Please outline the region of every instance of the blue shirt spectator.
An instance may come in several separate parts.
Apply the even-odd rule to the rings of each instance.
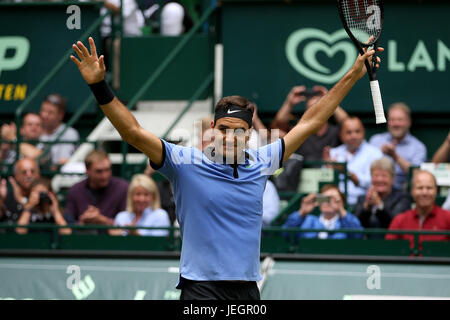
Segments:
[[[161,208],[161,204],[159,190],[156,184],[151,178],[144,174],[136,174],[132,179],[127,192],[127,206],[126,211],[119,212],[116,216],[114,221],[114,225],[119,226],[124,226],[162,227],[170,227],[171,225],[168,213]],[[108,232],[113,235],[126,234],[149,236],[168,236],[169,232],[167,229],[129,229],[127,230],[113,229]]]
[[[114,225],[119,226],[128,226],[132,225],[146,227],[169,227],[171,226],[169,217],[167,212],[162,209],[158,209],[146,208],[142,213],[141,217],[136,217],[136,214],[131,212],[125,211],[118,213],[115,218]],[[168,236],[169,231],[164,229],[137,229],[137,234],[144,236]]]
[[[395,176],[394,187],[405,190],[406,191],[410,165],[417,166],[426,161],[427,157],[427,153],[426,146],[414,136],[409,133],[409,129],[411,125],[411,121],[410,110],[406,104],[402,103],[395,103],[389,107],[388,116],[388,132],[374,135],[369,139],[370,144],[380,149],[383,153],[391,158],[395,164]]]
[[[339,239],[362,238],[362,234],[334,232],[341,229],[363,229],[357,217],[345,210],[343,206],[344,197],[336,185],[324,185],[321,190],[321,197],[317,197],[317,195],[313,193],[303,198],[300,210],[291,213],[282,228],[318,229],[325,229],[331,232],[306,232],[296,233],[296,240],[300,238]],[[310,214],[316,206],[320,206],[320,215],[316,216]]]

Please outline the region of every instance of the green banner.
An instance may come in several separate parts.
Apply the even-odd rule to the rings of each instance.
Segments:
[[[18,108],[42,80],[63,57],[72,46],[99,16],[99,6],[96,4],[78,3],[6,4],[0,4],[0,113],[5,114],[13,112]],[[59,93],[67,99],[67,112],[74,112],[84,101],[90,93],[89,89],[82,78],[73,62],[67,57],[65,64],[52,80],[48,84],[33,100],[26,111],[38,111],[43,98],[50,93]],[[92,35],[98,45],[101,46],[98,28]],[[94,112],[96,107],[92,106],[87,112]]]
[[[222,10],[222,36],[224,47],[224,71],[223,90],[224,95],[239,94],[254,100],[261,111],[274,112],[278,110],[293,85],[304,85],[311,87],[317,84],[330,88],[350,69],[357,55],[357,50],[342,27],[336,7],[336,1],[302,2],[262,2],[242,3],[225,1]],[[419,3],[403,2],[387,2],[385,6],[384,26],[379,45],[387,50],[381,54],[382,64],[378,74],[383,101],[385,108],[395,101],[405,101],[414,112],[450,112],[450,93],[448,89],[450,65],[450,30],[448,26],[450,3],[424,2]],[[372,112],[373,107],[368,78],[359,81],[342,103],[346,110],[352,112]]]

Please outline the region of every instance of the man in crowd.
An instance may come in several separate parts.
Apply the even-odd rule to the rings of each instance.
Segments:
[[[415,137],[408,132],[411,126],[411,113],[409,107],[404,103],[399,102],[391,105],[388,112],[388,132],[373,135],[368,142],[380,149],[384,154],[388,156],[394,161],[396,173],[394,184],[395,188],[406,190],[407,186],[409,171],[411,165],[419,165],[427,160],[427,151],[425,145]]]
[[[38,114],[30,112],[23,117],[22,125],[20,128],[20,133],[22,141],[19,147],[20,158],[23,157],[27,157],[32,159],[36,159],[42,154],[42,145],[36,145],[25,141],[38,141],[42,133],[42,122],[40,117]],[[16,146],[14,143],[2,142],[0,149],[0,160],[10,164],[14,163],[16,159]],[[17,141],[17,129],[15,123],[3,124],[1,128],[1,140]]]
[[[39,166],[35,160],[27,158],[22,158],[15,163],[14,168],[14,176],[8,178],[12,192],[8,192],[7,181],[3,178],[0,183],[0,222],[16,223],[24,208],[28,203],[32,184],[40,178]]]
[[[370,171],[370,164],[383,156],[380,150],[366,142],[365,137],[365,129],[360,119],[356,117],[352,116],[344,119],[340,132],[340,137],[343,144],[335,148],[324,148],[323,161],[347,162],[347,205],[353,206],[356,204],[358,196],[366,194],[371,182]],[[340,187],[341,193],[345,191],[344,183],[340,183]]]
[[[73,223],[77,222],[83,225],[96,224],[113,225],[115,216],[119,212],[126,210],[126,198],[128,187],[128,182],[120,178],[112,176],[112,167],[107,153],[99,150],[93,150],[86,156],[85,161],[87,179],[81,181],[70,188],[67,197],[65,218],[68,223]]]
[[[43,133],[40,137],[40,140],[44,142],[54,141],[59,136],[61,141],[72,141],[75,143],[62,143],[51,145],[44,144],[44,149],[50,148],[49,156],[50,164],[53,165],[60,165],[65,164],[76,149],[76,144],[79,139],[79,133],[73,128],[69,126],[66,130],[66,126],[63,122],[66,108],[66,102],[64,98],[58,94],[49,94],[44,100],[41,105],[40,114],[42,121]]]
[[[433,231],[446,230],[450,230],[450,211],[445,210],[435,204],[437,193],[437,183],[433,174],[425,170],[415,170],[412,181],[411,194],[415,204],[415,208],[404,212],[396,216],[392,221],[388,230],[428,230]],[[445,235],[419,235],[419,244],[423,241],[445,241],[450,240],[450,237]],[[414,236],[410,234],[387,234],[385,238],[389,240],[398,239],[403,239],[410,240],[412,248],[414,245]]]

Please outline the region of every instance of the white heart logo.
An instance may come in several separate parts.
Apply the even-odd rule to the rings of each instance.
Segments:
[[[337,82],[352,66],[358,53],[356,49],[352,43],[348,41],[337,42],[342,39],[349,39],[344,29],[338,30],[331,35],[319,29],[309,28],[304,28],[294,32],[288,37],[285,49],[287,58],[292,67],[302,75],[314,81],[322,83],[331,84]],[[323,66],[317,61],[317,53],[321,51],[325,52],[328,57],[333,57],[337,52],[342,51],[346,54],[344,63],[340,69],[332,74],[330,69]],[[311,41],[303,47],[302,55],[308,67],[301,63],[297,55],[297,49],[301,42],[309,39],[318,39],[322,41]]]

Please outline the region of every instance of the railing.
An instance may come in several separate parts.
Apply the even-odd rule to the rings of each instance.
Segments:
[[[268,227],[262,229],[261,246],[261,253],[306,254],[321,254],[367,256],[393,256],[418,257],[423,256],[450,257],[450,241],[421,241],[420,236],[445,235],[450,240],[450,231],[435,231],[368,229],[361,230],[351,229],[342,229],[338,230]],[[77,250],[118,250],[181,251],[181,239],[178,227],[144,227],[140,226],[128,227],[97,225],[86,226],[76,225],[59,226],[52,224],[32,224],[28,225],[8,224],[0,224],[0,249],[18,249]],[[363,235],[363,239],[311,239],[297,238],[295,235],[308,232],[320,233],[318,232],[357,234]],[[119,229],[134,230],[138,229],[153,230],[168,230],[168,236],[110,236],[107,231],[111,229]],[[386,235],[384,234],[411,235],[415,238],[412,244],[409,240],[397,240],[371,239],[370,235]],[[59,229],[72,229],[72,235],[63,235],[59,233]],[[15,230],[25,228],[33,231],[26,234],[17,234]],[[85,234],[93,230],[101,234]]]

